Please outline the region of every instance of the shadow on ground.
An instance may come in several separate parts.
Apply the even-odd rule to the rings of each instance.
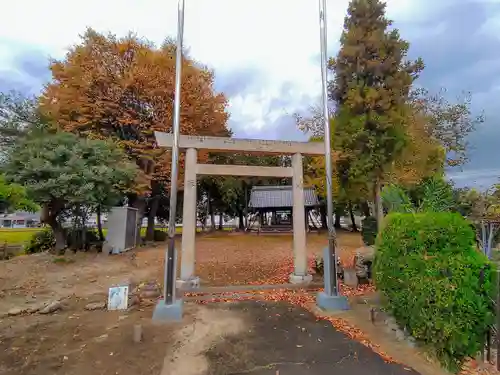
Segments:
[[[207,375],[238,375],[242,374],[265,375],[297,375],[301,374],[316,375],[329,375],[335,373],[346,375],[402,375],[419,374],[413,370],[402,365],[386,363],[381,357],[366,347],[335,330],[329,322],[317,319],[313,314],[301,308],[284,303],[258,302],[243,302],[223,306],[243,317],[248,324],[243,332],[225,337],[204,353],[209,363]],[[211,305],[210,309],[218,309],[218,305]]]

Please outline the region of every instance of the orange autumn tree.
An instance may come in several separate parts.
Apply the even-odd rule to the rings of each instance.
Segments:
[[[170,132],[172,127],[175,77],[175,44],[169,39],[159,48],[131,33],[122,39],[111,34],[105,35],[88,28],[81,38],[80,43],[70,48],[64,59],[51,61],[52,80],[45,88],[40,99],[40,107],[43,113],[53,120],[54,125],[63,130],[91,138],[106,138],[115,140],[136,163],[141,172],[137,182],[137,192],[129,196],[129,204],[139,209],[141,220],[148,207],[148,239],[152,239],[158,198],[163,189],[168,188],[170,176],[170,153],[157,147],[153,131]],[[184,53],[182,72],[181,106],[180,121],[182,134],[195,135],[229,136],[227,102],[224,94],[214,92],[214,72],[190,58]]]

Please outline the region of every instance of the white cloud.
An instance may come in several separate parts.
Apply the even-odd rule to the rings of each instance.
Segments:
[[[492,186],[492,184],[498,183],[498,176],[500,176],[500,169],[483,169],[471,170],[448,172],[447,175],[458,187],[470,187],[472,186],[480,188],[488,188]]]
[[[286,94],[291,107],[283,109],[290,113],[313,104],[320,91],[320,76],[319,63],[315,57],[319,55],[318,2],[309,0],[254,0],[250,1],[218,0],[186,0],[185,25],[185,44],[196,59],[214,68],[218,72],[247,67],[256,67],[265,74],[261,89],[254,92],[246,92],[231,98],[232,121],[237,121],[254,130],[263,128],[265,124],[276,118],[277,113],[269,108],[272,100],[284,95],[280,89],[286,83],[293,83]],[[52,57],[62,57],[68,46],[78,42],[79,35],[89,26],[99,31],[109,31],[118,35],[125,35],[129,30],[158,44],[168,37],[176,36],[177,18],[177,0],[89,0],[82,2],[51,0],[17,0],[2,9],[2,21],[0,25],[0,65],[7,69],[12,62],[11,55],[25,48],[35,48]],[[348,0],[327,0],[328,31],[329,45],[337,45]],[[415,16],[419,13],[416,0],[388,0],[388,10],[390,18]],[[304,94],[311,99],[311,103],[304,103]]]

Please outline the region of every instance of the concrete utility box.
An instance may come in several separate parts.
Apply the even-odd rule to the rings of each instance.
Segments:
[[[127,251],[135,247],[136,243],[137,231],[137,220],[138,210],[130,207],[113,207],[108,217],[108,231],[106,236],[105,251],[115,254]]]

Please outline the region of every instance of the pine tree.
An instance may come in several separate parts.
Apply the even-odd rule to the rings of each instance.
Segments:
[[[385,3],[379,0],[352,0],[348,8],[348,13],[344,22],[344,30],[341,37],[341,48],[336,58],[331,60],[329,66],[336,76],[329,86],[329,97],[337,104],[335,144],[342,155],[339,161],[345,170],[347,164],[349,178],[358,178],[362,175],[372,187],[378,220],[382,219],[382,210],[380,193],[385,173],[392,168],[393,164],[403,152],[407,139],[406,125],[408,121],[410,108],[408,104],[408,98],[413,82],[423,68],[423,60],[410,61],[406,60],[409,44],[401,38],[397,29],[390,29],[391,23],[385,16]]]

